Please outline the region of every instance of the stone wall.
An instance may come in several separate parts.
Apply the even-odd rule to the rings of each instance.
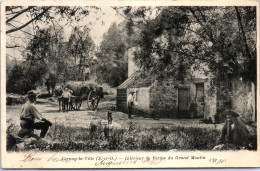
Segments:
[[[208,81],[204,83],[205,93],[205,102],[204,115],[204,119],[210,119],[215,120],[213,119],[215,114],[216,114],[216,109],[217,97],[215,91],[211,89],[211,81]]]
[[[231,106],[234,111],[238,113],[243,120],[248,121],[255,121],[255,111],[256,113],[255,106],[255,97],[256,99],[255,92],[255,87],[253,83],[249,81],[242,80],[242,78],[235,78],[231,80],[232,84],[232,87],[230,96],[231,98]]]
[[[150,93],[150,113],[155,113],[160,114],[162,118],[177,118],[178,112],[178,91],[176,82],[172,81],[165,81],[162,83],[156,82],[151,86]]]
[[[248,81],[245,81],[239,78],[234,78],[226,82],[220,82],[215,85],[215,91],[212,93],[210,89],[210,85],[208,82],[204,84],[208,84],[205,89],[205,119],[209,119],[210,118],[214,120],[214,115],[218,115],[224,111],[226,109],[231,109],[238,113],[243,120],[246,121],[255,121],[256,110],[255,109],[255,88],[254,84]]]
[[[162,114],[161,115],[161,117],[170,118],[177,118],[178,116],[178,88],[185,87],[189,89],[189,118],[193,118],[196,117],[195,101],[196,91],[196,84],[192,82],[184,84],[180,84],[179,82],[173,81],[166,81],[162,83],[156,83],[151,87],[150,100],[150,112],[154,112]],[[204,118],[206,119],[213,118],[216,113],[216,94],[212,93],[210,89],[210,81],[205,81],[204,84],[205,105],[204,112]]]
[[[128,95],[130,91],[135,91],[135,95],[134,106],[133,108],[138,111],[138,110],[149,113],[150,102],[149,104],[150,100],[150,87],[145,87],[141,88],[130,88],[128,91]]]
[[[196,112],[195,109],[196,111],[195,107],[195,103],[196,89],[196,85],[192,83],[190,83],[189,86],[190,97],[190,101],[189,110],[190,118],[193,118],[195,116]]]
[[[213,122],[217,114],[221,113],[224,110],[228,108],[232,109],[239,114],[245,120],[255,120],[255,92],[254,94],[255,89],[253,84],[249,82],[242,81],[238,79],[235,79],[230,82],[233,84],[226,83],[222,83],[215,86],[210,79],[204,82],[204,100],[205,104],[204,109],[204,119],[211,119]],[[177,118],[178,114],[178,88],[182,85],[175,81],[168,80],[163,82],[157,82],[153,83],[150,87],[136,88],[129,88],[132,90],[136,91],[136,99],[134,103],[134,108],[137,111],[141,111],[146,112],[151,114],[154,113],[160,114],[162,118]],[[186,83],[184,86],[189,89],[189,113],[191,119],[195,116],[195,109],[196,83]],[[214,87],[212,90],[212,86]]]
[[[223,111],[227,109],[231,109],[231,83],[230,81],[226,82],[223,81],[216,84],[216,114],[219,114],[223,112]]]

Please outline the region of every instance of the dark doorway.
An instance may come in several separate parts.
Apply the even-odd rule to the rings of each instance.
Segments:
[[[204,95],[204,83],[196,83],[196,94],[195,98],[196,114],[197,117],[204,117],[204,110],[205,106]]]
[[[188,88],[180,88],[182,89],[178,89],[178,117],[180,118],[189,117],[189,92]]]

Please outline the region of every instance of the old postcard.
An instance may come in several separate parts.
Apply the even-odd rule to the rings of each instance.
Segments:
[[[259,111],[257,107],[259,103],[259,75],[257,71],[259,64],[259,2],[254,0],[232,1],[96,1],[6,1],[1,4],[1,155],[2,168],[33,168],[37,169],[50,168],[190,168],[259,167],[260,163],[259,140]]]

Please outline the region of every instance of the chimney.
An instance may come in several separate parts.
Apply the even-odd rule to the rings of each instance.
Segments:
[[[136,64],[135,64],[133,60],[134,56],[134,52],[135,48],[133,47],[134,48],[130,48],[127,53],[128,59],[128,78],[135,72],[139,69],[138,68]]]

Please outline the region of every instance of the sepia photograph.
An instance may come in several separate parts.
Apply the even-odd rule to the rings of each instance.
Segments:
[[[198,161],[208,167],[230,167],[238,166],[259,167],[259,148],[257,119],[257,59],[259,42],[258,38],[259,2],[251,0],[247,3],[230,5],[217,4],[207,5],[200,3],[170,3],[165,5],[158,2],[148,3],[112,3],[82,2],[78,3],[64,2],[49,3],[21,2],[10,1],[1,4],[1,43],[1,92],[2,154],[7,159],[2,161],[2,167],[7,168],[128,168],[203,167],[194,163]],[[235,161],[228,160],[228,153],[242,159]],[[240,160],[251,161],[243,164]]]

